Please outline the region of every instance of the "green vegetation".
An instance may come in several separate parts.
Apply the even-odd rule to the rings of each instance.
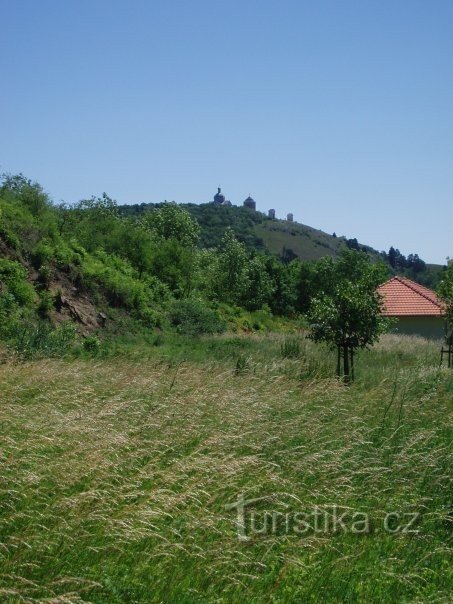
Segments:
[[[451,529],[451,435],[452,371],[438,367],[438,346],[422,340],[385,336],[368,351],[383,328],[375,288],[396,268],[382,263],[384,257],[352,240],[328,236],[299,225],[271,221],[250,209],[167,205],[121,208],[106,194],[69,206],[52,204],[40,185],[20,176],[5,176],[0,189],[0,362],[2,446],[2,486],[0,492],[0,599],[9,604],[36,602],[161,602],[178,603],[213,602],[448,602],[452,592],[448,540]],[[337,355],[329,346],[341,347],[345,362],[358,347],[356,380],[349,389],[333,376]],[[325,251],[302,262],[296,245],[279,249],[283,228],[294,241],[307,240]],[[331,523],[337,511],[350,530],[354,514],[367,515],[366,531],[354,532]],[[257,500],[239,526],[234,505],[242,496]],[[448,267],[438,292],[451,305],[451,271]],[[323,513],[324,529],[301,522],[301,514]],[[401,529],[412,519],[408,533]]]
[[[303,224],[284,220],[272,220],[260,212],[255,212],[243,207],[216,206],[209,204],[186,204],[181,206],[196,220],[200,227],[200,247],[209,249],[218,247],[228,227],[232,229],[237,239],[246,245],[248,249],[267,252],[286,263],[296,259],[303,261],[316,261],[326,256],[337,257],[347,249],[366,252],[372,259],[382,261],[388,266],[391,273],[403,275],[430,288],[435,288],[441,280],[445,267],[440,265],[427,264],[416,254],[410,254],[406,257],[397,249],[392,246],[388,252],[379,252],[366,245],[360,244],[356,238],[337,237],[335,233],[331,235],[322,231]],[[119,207],[119,211],[126,216],[138,219],[150,210],[161,207],[163,204],[136,204]]]
[[[313,332],[315,339],[339,343],[332,335],[343,311],[345,297],[334,302],[333,287],[341,279],[342,265],[357,262],[364,271],[367,261],[375,277],[370,288],[396,270],[412,271],[426,276],[426,264],[416,255],[404,256],[392,247],[388,254],[380,254],[352,239],[332,236],[296,223],[272,220],[247,208],[219,207],[211,204],[180,206],[174,203],[121,207],[105,193],[72,206],[52,204],[41,186],[21,176],[5,175],[0,190],[0,337],[24,356],[32,357],[55,349],[43,341],[63,322],[77,322],[77,335],[68,343],[68,352],[84,338],[94,336],[101,342],[110,336],[159,330],[195,335],[218,333],[225,329],[251,332],[300,326],[304,315],[311,317],[311,327],[322,324],[325,332]],[[349,350],[373,341],[374,337],[364,336],[364,321],[357,320],[354,328],[359,344],[340,344]],[[364,317],[370,309],[362,296],[357,301]],[[18,337],[18,333],[39,334],[35,337]],[[345,296],[354,299],[355,290]],[[57,330],[52,338],[60,340]],[[351,332],[351,324],[342,327]]]
[[[6,603],[57,601],[105,603],[142,602],[274,602],[373,602],[451,602],[451,451],[452,371],[438,368],[438,347],[421,340],[389,336],[358,357],[358,377],[350,389],[330,377],[335,354],[299,336],[218,336],[201,339],[168,336],[153,345],[131,342],[109,358],[72,360],[47,359],[19,364],[4,362],[0,365],[2,452],[0,599]],[[318,509],[330,519],[325,529],[296,532],[295,514],[309,514]],[[243,494],[247,499],[266,498],[247,508],[245,540],[238,540],[237,510],[226,508]],[[331,523],[335,504],[348,530],[354,513],[368,514],[368,532],[355,534]],[[274,532],[270,521],[264,531],[265,511],[277,518]],[[407,533],[402,530],[413,519]]]
[[[446,312],[446,317],[450,327],[453,327],[453,262],[450,260],[448,267],[443,276],[443,278],[438,287],[438,294],[445,304]]]
[[[371,263],[369,257],[362,253],[350,251],[343,254],[336,263],[329,258],[318,268],[323,283],[319,294],[314,297],[311,302],[308,317],[311,327],[310,337],[316,342],[324,342],[337,351],[337,376],[340,376],[340,363],[343,359],[343,374],[346,382],[354,378],[354,355],[356,350],[366,348],[375,343],[388,327],[388,320],[381,315],[382,300],[376,289],[386,276],[382,265]]]

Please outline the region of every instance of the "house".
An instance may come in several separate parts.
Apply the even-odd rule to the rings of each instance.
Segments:
[[[378,291],[383,299],[382,315],[398,319],[393,328],[393,332],[410,335],[417,335],[431,339],[442,339],[445,335],[445,322],[442,303],[433,291],[405,277],[395,276],[379,287]]]

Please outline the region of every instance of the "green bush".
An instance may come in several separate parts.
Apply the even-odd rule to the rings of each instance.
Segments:
[[[88,352],[95,354],[99,352],[101,344],[100,339],[93,335],[84,338],[83,343],[83,349]]]
[[[41,241],[34,249],[31,256],[33,265],[37,270],[44,265],[49,265],[53,258],[54,254],[54,250],[52,246],[47,242]]]
[[[196,336],[206,334],[222,333],[226,328],[225,322],[221,320],[217,312],[209,308],[199,300],[195,299],[182,299],[174,302],[171,307],[169,314],[169,318],[172,325],[177,329],[178,333],[185,335]]]
[[[41,318],[48,318],[50,311],[54,309],[55,305],[55,298],[49,291],[45,290],[40,293],[39,298],[38,313]]]
[[[90,289],[95,290],[100,289],[105,295],[113,306],[119,307],[124,306],[130,309],[139,309],[145,307],[151,297],[144,283],[135,278],[134,271],[130,264],[124,260],[101,251],[91,255],[87,255],[83,258],[81,270],[81,278],[82,284]]]
[[[17,251],[20,247],[20,240],[18,236],[4,225],[0,225],[0,237],[7,245]]]
[[[43,264],[39,269],[38,274],[38,278],[39,282],[43,287],[48,288],[51,282],[54,275],[54,271],[52,266],[48,264]]]
[[[30,306],[35,299],[36,295],[33,287],[27,280],[27,270],[18,262],[5,259],[0,259],[0,285],[1,283],[0,295],[11,294],[16,304],[23,306]]]
[[[153,309],[147,307],[139,311],[139,318],[144,325],[146,327],[151,329],[157,327],[161,327],[162,323],[162,317],[160,313]]]

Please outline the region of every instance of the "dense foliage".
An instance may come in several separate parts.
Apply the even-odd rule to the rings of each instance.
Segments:
[[[453,261],[450,261],[447,268],[445,272],[442,280],[438,287],[438,294],[445,304],[446,312],[446,316],[450,329],[453,329]]]
[[[320,263],[317,270],[321,284],[320,292],[311,300],[308,316],[311,326],[311,338],[317,342],[326,342],[329,346],[337,349],[338,358],[336,374],[340,375],[340,360],[343,359],[343,372],[346,380],[354,376],[354,354],[357,349],[371,346],[387,328],[388,322],[381,314],[382,301],[376,289],[386,276],[384,266],[372,263],[366,254],[360,252],[348,251],[336,262],[329,258]]]
[[[425,263],[416,253],[411,253],[407,257],[392,245],[388,251],[379,252],[368,246],[359,243],[358,238],[337,237],[336,232],[331,235],[299,223],[270,219],[261,212],[238,206],[217,206],[210,203],[188,204],[181,205],[199,225],[199,247],[210,249],[219,247],[226,229],[230,226],[236,238],[250,250],[271,253],[285,263],[289,263],[295,259],[302,261],[317,260],[327,255],[336,257],[348,249],[365,252],[377,261],[382,261],[387,265],[391,273],[405,276],[429,288],[436,288],[442,277],[444,266]],[[165,204],[144,204],[121,205],[117,208],[122,215],[137,220]]]

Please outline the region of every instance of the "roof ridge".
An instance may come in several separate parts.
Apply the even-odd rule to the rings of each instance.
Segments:
[[[410,279],[406,277],[395,275],[394,278],[419,295],[423,297],[430,302],[435,305],[439,308],[442,309],[441,303],[437,301],[435,292],[432,292],[435,297],[434,299],[412,285],[418,286],[420,284],[417,284]],[[429,288],[423,288],[430,291]],[[424,286],[419,286],[422,287]]]

